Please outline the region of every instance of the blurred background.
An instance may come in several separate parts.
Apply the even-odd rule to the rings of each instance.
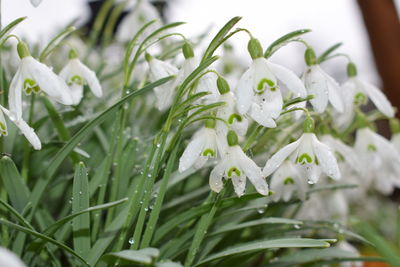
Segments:
[[[194,36],[207,32],[210,39],[218,29],[231,18],[238,15],[243,17],[239,26],[250,30],[254,36],[261,40],[264,47],[279,37],[291,31],[303,28],[313,29],[304,38],[319,52],[338,42],[344,42],[340,52],[349,54],[352,59],[358,66],[360,77],[381,87],[396,107],[400,108],[400,33],[399,14],[400,0],[240,0],[156,0],[151,2],[158,7],[166,22],[177,21],[184,21],[188,23],[180,28],[181,32],[189,37]],[[2,0],[1,21],[4,25],[21,16],[28,16],[27,21],[18,26],[15,32],[30,41],[45,44],[56,32],[70,23],[90,27],[92,19],[104,1],[71,0],[66,1],[54,0],[43,0],[42,4],[37,8],[32,7],[29,0]],[[272,60],[289,67],[300,74],[304,68],[303,55],[304,47],[299,44],[291,44],[274,55]],[[340,82],[346,80],[345,71],[346,60],[340,57],[324,63],[324,68]],[[244,50],[248,37],[243,34],[232,38],[232,44],[245,64],[250,58]]]

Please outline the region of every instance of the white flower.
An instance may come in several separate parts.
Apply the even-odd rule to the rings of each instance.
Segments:
[[[336,247],[345,251],[349,252],[349,257],[355,258],[360,257],[360,255],[357,249],[352,245],[346,241],[344,240],[340,241],[336,244]],[[342,262],[340,263],[340,267],[360,267],[364,266],[363,262],[355,261],[353,262],[349,261],[347,262]]]
[[[21,118],[18,119],[14,117],[14,115],[8,110],[2,106],[0,104],[0,136],[2,135],[6,136],[8,134],[7,129],[6,121],[5,121],[3,113],[20,129],[23,134],[31,144],[34,148],[34,149],[39,150],[41,149],[41,143],[38,137],[32,128]]]
[[[344,100],[345,106],[345,111],[338,117],[336,122],[339,127],[343,128],[348,126],[352,121],[355,115],[354,107],[367,104],[369,98],[373,102],[377,109],[381,112],[386,116],[391,118],[394,117],[395,111],[391,104],[385,95],[378,88],[373,85],[363,81],[354,76],[355,77],[351,77],[343,84],[341,89]]]
[[[0,267],[26,267],[25,263],[15,254],[9,250],[3,247],[0,247]]]
[[[366,127],[357,130],[356,135],[355,148],[361,160],[363,168],[363,172],[360,178],[362,183],[367,186],[371,186],[383,194],[389,195],[396,186],[400,186],[400,178],[398,178],[400,174],[400,154],[388,140]]]
[[[91,70],[85,65],[77,58],[76,53],[71,50],[70,55],[70,59],[61,71],[59,75],[68,85],[70,89],[74,105],[78,105],[80,103],[83,96],[83,88],[86,83],[96,97],[101,97],[103,93],[100,83],[94,71]]]
[[[149,65],[150,76],[150,80],[153,82],[165,77],[178,74],[178,69],[172,65],[166,62],[154,58],[148,54],[146,54],[146,59]],[[155,93],[156,97],[156,105],[159,110],[163,111],[170,107],[176,92],[175,91],[175,81],[171,80],[159,86],[154,88]]]
[[[236,99],[233,93],[229,91],[223,94],[219,98],[218,102],[225,102],[226,104],[217,110],[216,116],[223,119],[227,122],[231,129],[235,131],[239,136],[245,136],[247,131],[248,125],[248,119],[243,115],[239,114],[236,108]],[[228,133],[228,128],[226,124],[218,120],[217,124],[217,128],[221,133],[224,136]]]
[[[321,69],[319,65],[312,65],[308,66],[302,77],[306,88],[309,95],[314,95],[314,98],[310,100],[310,102],[316,112],[320,113],[324,112],[327,107],[328,102],[339,112],[344,112],[344,105],[339,86],[335,80]]]
[[[209,158],[216,158],[219,153],[218,145],[219,139],[215,130],[212,126],[207,125],[196,132],[183,153],[179,161],[179,171],[183,172],[193,166],[197,169],[202,168]]]
[[[295,163],[299,168],[299,170],[305,173],[310,183],[316,183],[320,176],[321,172],[325,173],[328,176],[336,180],[341,178],[341,176],[336,159],[332,152],[328,146],[318,141],[318,140],[314,133],[306,131],[298,140],[285,146],[276,153],[267,161],[263,171],[264,177],[272,174],[289,156],[291,161]],[[307,118],[305,124],[307,120],[312,118]]]
[[[240,114],[248,113],[255,121],[264,126],[272,128],[277,126],[274,120],[279,117],[282,110],[283,102],[281,90],[278,88],[277,79],[286,85],[288,89],[294,93],[294,95],[304,97],[306,96],[306,91],[302,82],[292,71],[282,66],[273,63],[262,57],[262,49],[257,40],[252,38],[249,43],[249,51],[252,56],[253,61],[248,70],[244,73],[240,79],[236,90],[238,110]],[[252,44],[254,50],[261,50],[261,53],[254,55],[251,49]]]
[[[71,93],[70,95],[70,90],[64,81],[45,65],[39,62],[29,55],[29,51],[25,44],[20,42],[18,45],[18,51],[21,58],[21,61],[16,73],[13,78],[10,85],[8,101],[10,110],[14,115],[16,119],[20,119],[22,116],[22,91],[23,89],[28,96],[33,92],[36,93],[43,91],[52,99],[64,105],[70,105],[73,103]]]
[[[41,4],[42,0],[30,0],[31,4],[35,7],[37,7]]]
[[[281,199],[285,201],[289,201],[294,193],[297,192],[297,195],[300,199],[305,200],[307,187],[307,181],[301,177],[301,173],[297,169],[293,163],[287,160],[285,160],[275,172],[272,176],[270,183],[270,188],[273,193],[272,198],[275,202]]]
[[[238,144],[237,140],[237,136],[233,131],[229,131],[227,136],[228,141],[228,145],[226,153],[222,155],[222,159],[221,160],[210,173],[210,178],[209,183],[212,190],[219,193],[223,186],[223,178],[231,179],[236,193],[239,197],[243,195],[246,187],[246,176],[250,180],[260,194],[264,195],[268,195],[268,185],[265,180],[259,167],[246,155]]]
[[[146,36],[154,31],[161,26],[161,18],[157,10],[149,1],[145,0],[141,0],[136,2],[138,3],[127,16],[123,20],[118,28],[116,36],[117,40],[123,42],[127,42],[131,40],[136,32],[138,32],[141,27],[145,24],[153,20],[158,20],[148,27],[141,36]]]

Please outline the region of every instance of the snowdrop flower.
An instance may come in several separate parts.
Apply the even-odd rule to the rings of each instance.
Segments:
[[[22,260],[15,254],[9,250],[3,247],[0,247],[0,267],[26,267],[26,266]]]
[[[366,126],[357,130],[356,135],[355,148],[361,160],[364,172],[361,177],[364,180],[360,181],[367,186],[371,186],[383,194],[387,195],[391,193],[396,186],[400,186],[400,179],[398,178],[400,173],[400,154],[388,140],[376,133]]]
[[[240,136],[245,136],[247,131],[248,125],[248,120],[245,115],[240,115],[237,110],[236,103],[236,98],[234,94],[230,90],[228,82],[222,77],[217,77],[217,87],[219,91],[220,96],[218,101],[227,103],[221,107],[217,110],[216,116],[226,121],[230,128],[236,132]],[[226,136],[228,130],[228,126],[224,123],[218,120],[217,125],[218,131],[220,131],[222,136]]]
[[[297,192],[297,196],[302,200],[305,200],[306,196],[307,184],[306,180],[301,176],[301,174],[293,163],[287,160],[285,160],[275,172],[272,176],[270,183],[270,188],[273,193],[272,198],[275,202],[281,199],[284,201],[289,201],[294,193]]]
[[[283,102],[282,93],[278,86],[277,80],[279,80],[287,86],[287,88],[297,96],[306,97],[306,91],[302,82],[292,71],[282,66],[272,63],[263,57],[263,50],[258,40],[253,38],[249,41],[248,48],[253,61],[249,68],[242,76],[239,81],[237,88],[237,107],[240,114],[247,114],[257,122],[263,126],[272,128],[277,126],[274,120],[280,116],[282,110]]]
[[[7,136],[8,132],[7,130],[7,126],[3,113],[20,129],[23,134],[31,144],[34,148],[34,149],[39,150],[41,149],[41,143],[38,137],[34,131],[22,118],[16,119],[12,113],[8,110],[2,106],[0,104],[0,136]]]
[[[336,245],[336,247],[350,253],[349,254],[348,257],[356,258],[361,256],[360,255],[360,254],[356,248],[345,240],[341,240],[343,241],[339,241]],[[353,262],[347,261],[349,262],[342,262],[340,263],[340,267],[360,267],[364,266],[363,262],[359,262],[357,261]]]
[[[354,63],[349,63],[347,66],[347,74],[349,78],[342,86],[341,88],[344,99],[345,107],[345,111],[338,117],[337,122],[338,126],[342,128],[347,127],[352,121],[355,115],[354,107],[367,104],[369,98],[377,109],[386,116],[390,118],[394,117],[395,111],[391,104],[385,95],[378,88],[373,85],[366,82],[358,78],[357,73],[356,67]]]
[[[153,82],[165,77],[178,74],[178,69],[172,65],[166,62],[153,58],[150,54],[146,54],[146,61],[148,62],[150,74],[150,80]],[[155,93],[156,97],[156,105],[159,110],[163,111],[170,107],[176,92],[175,91],[175,81],[171,80],[159,86],[154,88]]]
[[[73,101],[73,105],[78,105],[81,101],[83,97],[83,88],[86,83],[96,97],[102,97],[102,89],[99,81],[94,71],[91,70],[80,61],[76,52],[73,48],[69,54],[69,61],[61,71],[59,76],[64,79],[67,83],[71,91]]]
[[[37,7],[41,4],[42,0],[30,0],[31,4],[35,7]]]
[[[228,131],[227,138],[228,145],[226,153],[222,155],[222,159],[221,160],[210,173],[210,178],[209,183],[212,190],[218,193],[223,187],[223,182],[222,178],[231,179],[236,193],[239,197],[243,195],[246,187],[246,177],[248,177],[251,182],[259,193],[263,195],[268,195],[268,185],[265,180],[259,167],[246,155],[238,144],[238,138],[234,131]]]
[[[202,128],[195,133],[192,139],[187,146],[181,157],[179,161],[179,171],[183,172],[193,166],[197,169],[203,167],[206,162],[211,158],[215,159],[221,150],[218,146],[220,138],[215,130],[215,120],[210,120],[206,121],[205,127]]]
[[[263,175],[267,176],[271,174],[288,158],[298,166],[299,170],[305,173],[310,183],[316,183],[320,176],[321,172],[325,173],[328,176],[336,180],[341,178],[341,176],[336,159],[329,147],[319,141],[313,132],[314,130],[314,123],[312,117],[307,117],[304,123],[304,134],[296,141],[287,145],[281,149],[268,160],[263,170]]]
[[[132,10],[123,20],[118,28],[116,35],[117,40],[124,42],[128,42],[139,29],[147,23],[153,20],[157,21],[151,25],[147,28],[142,36],[146,36],[154,31],[161,26],[161,18],[156,8],[147,0],[138,0],[136,6]]]
[[[45,65],[37,61],[30,54],[27,45],[20,41],[17,46],[18,51],[21,61],[16,73],[13,78],[10,85],[8,102],[11,112],[18,121],[22,116],[22,97],[21,92],[23,89],[28,96],[33,92],[36,93],[43,91],[52,99],[64,105],[70,105],[73,103],[69,88],[64,81]]]
[[[344,105],[339,86],[333,78],[323,71],[317,63],[315,52],[312,48],[307,48],[305,55],[305,59],[307,66],[306,70],[302,77],[305,86],[309,95],[314,95],[314,98],[310,100],[310,102],[316,112],[320,113],[324,112],[327,107],[328,102],[339,112],[344,112]]]

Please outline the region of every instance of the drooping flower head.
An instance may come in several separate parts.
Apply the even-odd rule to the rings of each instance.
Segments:
[[[48,95],[52,99],[64,105],[71,105],[73,102],[70,90],[64,81],[45,65],[39,62],[32,57],[26,44],[20,41],[17,46],[18,52],[21,59],[18,69],[11,82],[9,90],[9,97],[8,99],[10,111],[17,120],[22,117],[22,89],[28,96],[32,93],[39,93],[42,91]]]
[[[70,89],[74,105],[78,105],[81,101],[83,96],[83,89],[84,85],[88,85],[93,94],[97,97],[101,97],[103,95],[101,86],[99,81],[94,71],[91,70],[79,60],[77,53],[75,49],[71,49],[69,55],[69,61],[60,72],[60,76],[68,85]]]
[[[307,67],[302,77],[306,89],[309,95],[314,95],[314,98],[310,100],[310,102],[316,112],[321,113],[325,111],[329,103],[333,106],[336,111],[340,112],[344,112],[344,105],[339,86],[335,80],[325,72],[322,69],[317,63],[316,55],[312,48],[307,48],[305,54],[305,59]]]
[[[318,140],[314,133],[314,122],[311,117],[307,117],[304,123],[304,132],[298,140],[285,146],[276,153],[267,161],[263,171],[263,175],[267,176],[271,174],[288,158],[295,163],[299,171],[303,172],[311,183],[316,183],[318,180],[322,172],[334,179],[340,179],[341,176],[336,159],[329,147]]]
[[[242,150],[238,143],[238,137],[234,131],[228,131],[227,138],[228,146],[226,152],[220,156],[222,156],[221,161],[217,164],[211,172],[209,183],[212,190],[219,193],[223,187],[223,178],[232,180],[235,192],[239,197],[244,194],[246,186],[246,176],[251,182],[260,194],[264,195],[268,195],[268,186],[261,172],[261,170]]]
[[[247,114],[257,122],[263,126],[271,128],[276,127],[275,119],[279,117],[281,113],[283,104],[283,100],[281,91],[278,85],[278,80],[285,84],[289,90],[293,92],[295,96],[306,97],[306,92],[304,86],[300,79],[290,70],[282,66],[273,63],[263,57],[263,50],[260,43],[257,39],[252,38],[249,42],[248,49],[253,61],[248,70],[244,73],[240,79],[236,90],[237,100],[237,107],[240,114]]]

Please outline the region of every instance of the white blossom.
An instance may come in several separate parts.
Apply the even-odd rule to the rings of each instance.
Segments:
[[[240,136],[245,136],[248,126],[248,118],[244,115],[240,115],[237,110],[236,102],[236,98],[234,94],[230,91],[219,96],[218,102],[225,102],[224,106],[218,108],[216,115],[217,117],[222,119],[226,121],[230,128],[236,132]],[[229,129],[227,125],[223,122],[219,121],[217,123],[217,127],[221,134],[221,135],[225,136]]]
[[[35,7],[37,7],[41,4],[42,0],[30,0],[31,4]]]
[[[11,251],[3,247],[0,247],[0,267],[26,267],[25,263],[15,254]]]

